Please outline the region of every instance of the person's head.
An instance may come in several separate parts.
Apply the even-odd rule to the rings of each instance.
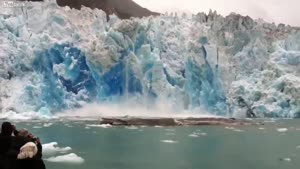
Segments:
[[[2,124],[1,131],[1,135],[4,136],[11,136],[14,130],[14,129],[13,125],[9,122],[3,122]]]
[[[29,135],[29,133],[27,129],[23,129],[19,130],[18,136],[24,137],[28,137]]]
[[[31,133],[29,133],[28,136],[28,138],[33,139],[34,137],[35,136]]]

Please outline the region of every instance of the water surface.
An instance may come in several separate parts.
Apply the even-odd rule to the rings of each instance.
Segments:
[[[60,147],[70,146],[73,149],[67,153],[58,153],[48,156],[44,156],[44,159],[70,153],[74,153],[84,159],[84,163],[79,164],[46,162],[47,169],[157,169],[264,169],[298,169],[300,165],[300,147],[296,147],[300,145],[300,120],[283,120],[275,122],[268,122],[263,126],[238,126],[233,128],[229,126],[170,127],[113,127],[105,128],[87,126],[97,124],[96,122],[82,122],[68,121],[52,122],[52,125],[44,122],[24,122],[16,124],[18,128],[27,128],[40,137],[43,143],[57,142]]]

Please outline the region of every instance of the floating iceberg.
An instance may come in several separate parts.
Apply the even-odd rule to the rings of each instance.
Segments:
[[[77,155],[73,153],[69,153],[71,154],[56,156],[57,157],[52,157],[45,159],[46,161],[56,163],[60,163],[75,164],[79,165],[80,164],[84,163],[85,160],[81,157],[80,157]]]

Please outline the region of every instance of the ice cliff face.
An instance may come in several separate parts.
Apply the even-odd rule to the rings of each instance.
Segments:
[[[55,2],[45,3],[27,3],[29,7],[10,9],[6,15],[0,15],[0,107],[2,114],[13,113],[26,113],[48,115],[70,109],[75,109],[94,102],[102,103],[111,102],[116,103],[132,100],[147,107],[166,100],[173,108],[177,112],[188,110],[197,113],[207,112],[217,115],[243,117],[256,115],[262,117],[300,117],[300,29],[282,25],[278,26],[235,14],[224,17],[211,12],[207,16],[203,12],[191,17],[187,16],[165,15],[139,19],[121,20],[114,16],[107,22],[105,13],[97,9],[93,10],[83,7],[80,11],[66,7],[59,7]]]

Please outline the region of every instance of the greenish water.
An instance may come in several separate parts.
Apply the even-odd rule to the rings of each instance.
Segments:
[[[70,146],[73,150],[68,153],[74,153],[86,160],[81,164],[73,164],[46,162],[47,169],[299,169],[300,163],[300,147],[296,147],[300,145],[300,120],[282,120],[275,123],[267,123],[263,126],[239,126],[235,129],[225,128],[226,126],[175,127],[140,127],[136,129],[130,129],[122,127],[103,128],[95,127],[86,127],[86,124],[95,124],[95,122],[72,122],[68,121],[54,122],[52,126],[39,128],[45,124],[40,122],[20,123],[16,124],[18,128],[27,128],[40,137],[43,143],[58,142],[60,147]],[[279,132],[277,128],[287,128],[286,132]],[[161,141],[164,140],[173,140],[173,143],[166,143]]]

